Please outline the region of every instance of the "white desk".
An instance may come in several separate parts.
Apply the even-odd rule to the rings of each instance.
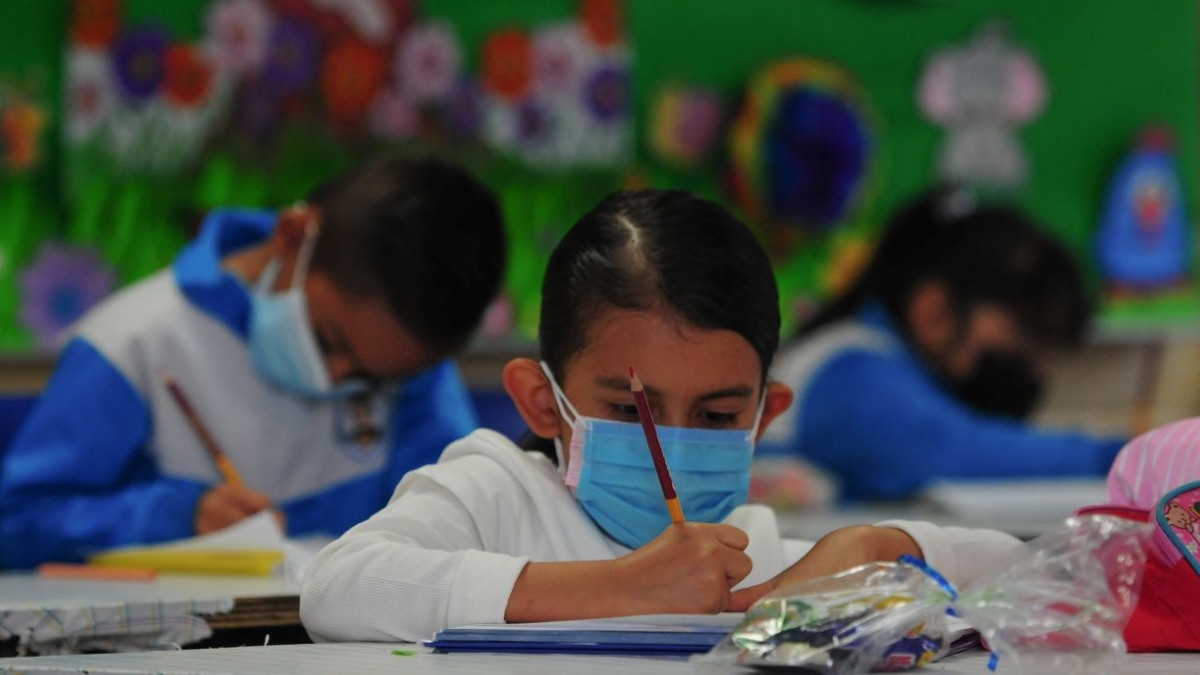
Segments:
[[[889,504],[875,504],[827,509],[784,511],[778,513],[781,533],[787,537],[814,541],[830,531],[851,525],[868,524],[890,519],[921,520],[945,526],[998,529],[1023,539],[1031,539],[1059,525],[1078,508],[1107,502],[1107,490],[1103,479],[1078,480],[1033,480],[946,483],[932,487],[921,500]]]
[[[0,659],[0,673],[21,673],[29,675],[48,675],[86,673],[90,675],[201,675],[233,673],[244,675],[322,675],[351,672],[364,675],[473,675],[483,672],[505,675],[628,675],[642,672],[669,675],[714,675],[749,671],[720,667],[699,667],[682,658],[551,655],[435,654],[418,647],[398,645],[419,652],[411,656],[392,655],[395,645],[359,643],[349,644],[288,645],[187,651],[39,657],[18,659]],[[1200,654],[1144,654],[1124,656],[1116,671],[1123,674],[1187,673],[1200,671]],[[954,657],[917,671],[947,675],[981,675],[987,673],[987,654],[976,653]],[[1001,664],[998,673],[1011,673]]]
[[[18,653],[72,653],[87,650],[148,649],[170,645],[183,645],[210,637],[213,631],[205,617],[228,616],[243,604],[264,616],[272,611],[276,616],[290,607],[293,618],[298,607],[299,586],[283,579],[210,576],[163,575],[151,582],[113,582],[47,579],[29,573],[0,575],[0,640],[18,639]]]

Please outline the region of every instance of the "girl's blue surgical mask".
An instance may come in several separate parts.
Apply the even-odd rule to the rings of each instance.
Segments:
[[[357,381],[336,385],[332,383],[314,336],[309,318],[304,283],[316,238],[316,227],[312,226],[307,231],[299,252],[289,289],[273,294],[272,289],[282,267],[280,260],[273,259],[263,271],[251,294],[252,305],[249,338],[249,349],[252,361],[259,373],[272,383],[293,393],[316,399],[338,398],[366,391],[366,382]]]
[[[582,416],[567,399],[544,361],[541,366],[549,380],[564,421],[571,425],[572,433],[568,462],[564,462],[561,440],[555,438],[560,470],[565,466],[564,481],[589,516],[612,538],[631,549],[640,548],[663,532],[671,521],[641,425]],[[765,397],[758,407],[754,423],[750,429],[722,430],[658,426],[657,430],[680,504],[688,520],[707,523],[720,522],[747,499],[754,446]]]

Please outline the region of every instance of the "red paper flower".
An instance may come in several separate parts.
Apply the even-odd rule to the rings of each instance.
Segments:
[[[488,37],[483,48],[483,81],[486,89],[504,100],[514,100],[523,97],[530,89],[532,77],[532,47],[530,38],[523,32],[513,29],[496,32]]]
[[[348,123],[361,119],[384,84],[388,73],[388,60],[383,54],[360,41],[346,40],[332,47],[326,54],[321,76],[322,87],[330,117],[336,123]]]
[[[582,0],[581,11],[581,18],[586,34],[591,41],[600,46],[605,47],[613,45],[620,41],[622,30],[622,8],[619,0]]]
[[[101,48],[111,44],[118,32],[120,16],[119,0],[76,0],[73,7],[71,26],[71,37],[73,42],[79,45]]]
[[[181,108],[193,107],[203,102],[211,90],[213,75],[212,68],[200,56],[194,48],[186,45],[174,45],[168,51],[166,57],[166,70],[165,95],[168,101]]]

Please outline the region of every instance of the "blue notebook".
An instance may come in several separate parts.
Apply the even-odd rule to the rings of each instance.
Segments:
[[[587,620],[517,624],[490,624],[463,626],[441,630],[423,644],[439,652],[589,653],[594,654],[658,655],[685,655],[708,651],[730,633],[743,617],[739,612],[716,615],[653,615]]]

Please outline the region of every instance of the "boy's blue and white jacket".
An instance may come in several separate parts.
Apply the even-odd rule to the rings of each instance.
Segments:
[[[25,568],[47,560],[73,561],[114,546],[157,542],[192,536],[198,499],[221,478],[208,455],[160,378],[164,368],[182,385],[197,412],[249,486],[267,494],[286,515],[288,535],[338,535],[384,506],[398,481],[408,470],[434,462],[448,443],[472,431],[476,422],[467,392],[453,363],[444,361],[376,397],[375,416],[387,426],[381,441],[361,446],[348,434],[350,414],[344,403],[303,399],[276,388],[260,377],[250,359],[247,343],[251,305],[247,286],[221,267],[221,257],[267,238],[275,222],[274,212],[222,211],[210,215],[197,239],[181,252],[173,266],[112,296],[80,322],[39,402],[10,446],[0,467],[0,567]]]
[[[782,349],[772,369],[772,376],[792,387],[796,398],[791,408],[774,420],[759,442],[757,455],[797,454],[833,474],[839,482],[844,500],[909,498],[939,479],[982,479],[1078,476],[1104,476],[1125,439],[1096,438],[1076,432],[1044,430],[1018,420],[979,413],[947,391],[894,327],[881,303],[866,303],[856,316],[826,326],[793,346]]]

